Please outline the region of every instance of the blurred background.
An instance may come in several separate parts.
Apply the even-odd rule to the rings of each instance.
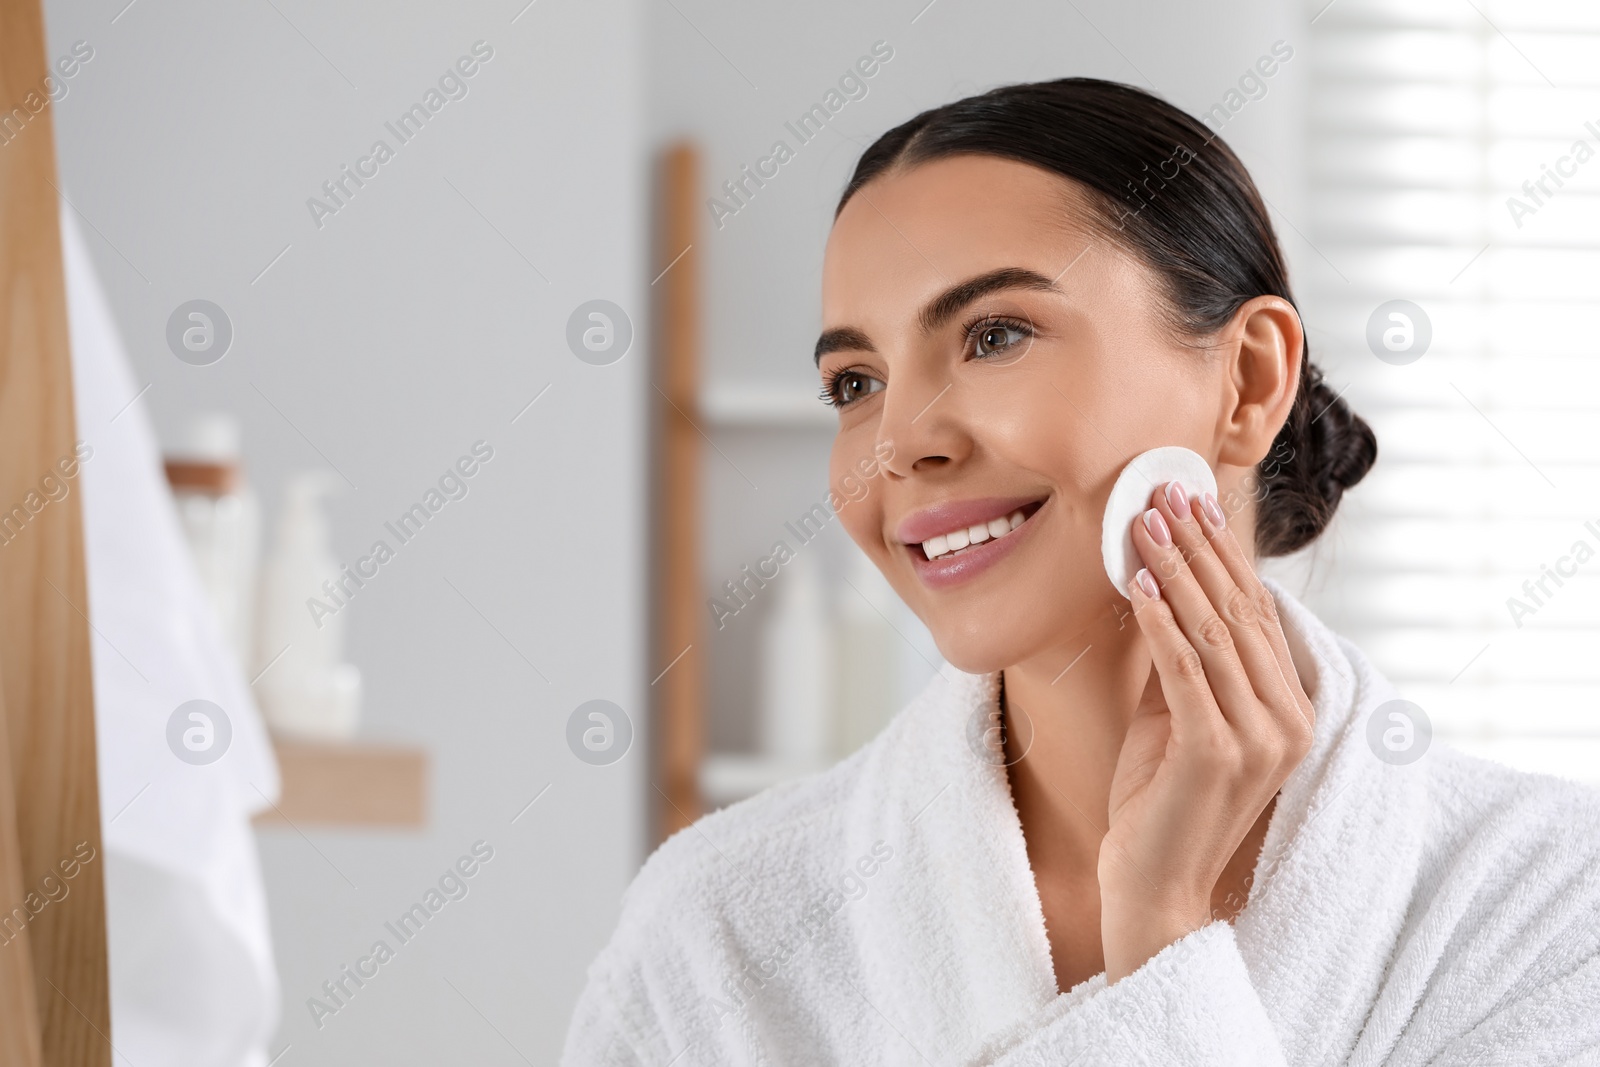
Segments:
[[[868,739],[938,668],[933,643],[832,522],[817,519],[834,416],[819,400],[812,364],[822,251],[837,198],[860,151],[919,110],[1005,83],[1085,74],[1142,85],[1202,118],[1243,157],[1267,201],[1290,261],[1314,359],[1380,439],[1380,461],[1315,548],[1267,568],[1367,653],[1431,719],[1435,738],[1512,764],[1600,783],[1600,433],[1594,302],[1600,258],[1600,8],[1578,0],[1287,0],[737,4],[716,0],[553,0],[329,6],[294,0],[46,0],[47,52],[64,89],[52,100],[79,388],[79,438],[103,451],[85,462],[89,557],[93,621],[121,612],[93,641],[108,852],[122,836],[175,856],[160,884],[108,865],[113,1019],[167,1019],[112,1032],[121,1063],[554,1063],[588,963],[611,932],[624,888],[662,835],[696,815],[842,757]],[[139,610],[97,599],[95,505],[144,425],[161,461],[178,530],[228,671],[231,752],[198,766],[161,739],[177,699],[131,715],[120,729],[157,739],[134,772],[107,739],[113,688],[140,689]],[[188,870],[216,862],[206,905],[240,946],[232,1036],[173,1059],[177,1017],[123,972]],[[239,827],[198,831],[179,817],[186,782],[227,772]],[[762,563],[780,540],[796,551],[775,579]],[[83,365],[92,327],[102,362]]]

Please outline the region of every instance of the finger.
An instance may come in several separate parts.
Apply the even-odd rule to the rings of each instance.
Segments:
[[[1293,695],[1274,649],[1259,623],[1254,599],[1238,584],[1229,570],[1217,556],[1196,515],[1200,501],[1190,499],[1179,482],[1171,482],[1155,491],[1152,501],[1167,521],[1175,546],[1188,564],[1198,583],[1231,633],[1237,654],[1258,697],[1264,701],[1293,701]]]
[[[1230,631],[1195,578],[1173,541],[1167,522],[1154,507],[1133,523],[1133,540],[1147,568],[1157,579],[1161,595],[1190,646],[1199,654],[1205,676],[1225,717],[1236,726],[1254,728],[1260,725],[1255,707],[1259,702],[1234,647]]]
[[[1172,719],[1174,736],[1181,739],[1207,735],[1223,727],[1225,721],[1210,685],[1200,656],[1180,629],[1154,578],[1147,569],[1141,569],[1128,590],[1135,618],[1148,645]]]
[[[1255,607],[1259,628],[1266,638],[1277,659],[1284,679],[1293,683],[1289,687],[1303,716],[1309,724],[1315,724],[1314,710],[1300,683],[1279,615],[1275,599],[1259,578],[1226,520],[1226,514],[1214,496],[1207,493],[1200,502],[1199,513],[1206,536],[1214,554],[1240,588],[1249,596]]]

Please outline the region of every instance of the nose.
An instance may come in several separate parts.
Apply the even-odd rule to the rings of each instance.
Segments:
[[[882,467],[890,478],[908,478],[914,473],[925,475],[956,467],[972,453],[973,441],[963,422],[954,385],[949,379],[919,378],[908,380],[905,374],[885,388],[877,439],[891,446],[892,454]]]

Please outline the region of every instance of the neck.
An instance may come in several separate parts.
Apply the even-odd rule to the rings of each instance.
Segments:
[[[1083,632],[1004,671],[1006,753],[1014,798],[1034,864],[1090,880],[1096,873],[1100,843],[1106,831],[1111,783],[1129,725],[1142,700],[1161,697],[1146,644],[1126,601],[1119,601]]]

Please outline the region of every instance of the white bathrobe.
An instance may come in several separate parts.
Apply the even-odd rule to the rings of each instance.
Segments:
[[[566,1065],[825,1064],[986,1064],[1471,1065],[1600,1063],[1600,792],[1548,776],[1521,773],[1436,744],[1414,764],[1384,763],[1367,744],[1368,717],[1397,692],[1359,653],[1277,585],[1269,582],[1317,718],[1313,749],[1281,788],[1246,905],[1233,924],[1217,921],[1171,944],[1113,987],[1099,974],[1058,995],[1043,918],[1005,768],[978,757],[970,733],[994,705],[997,680],[946,669],[878,738],[833,768],[707,816],[671,838],[652,856],[627,892],[617,932],[592,966],[567,1038]]]

